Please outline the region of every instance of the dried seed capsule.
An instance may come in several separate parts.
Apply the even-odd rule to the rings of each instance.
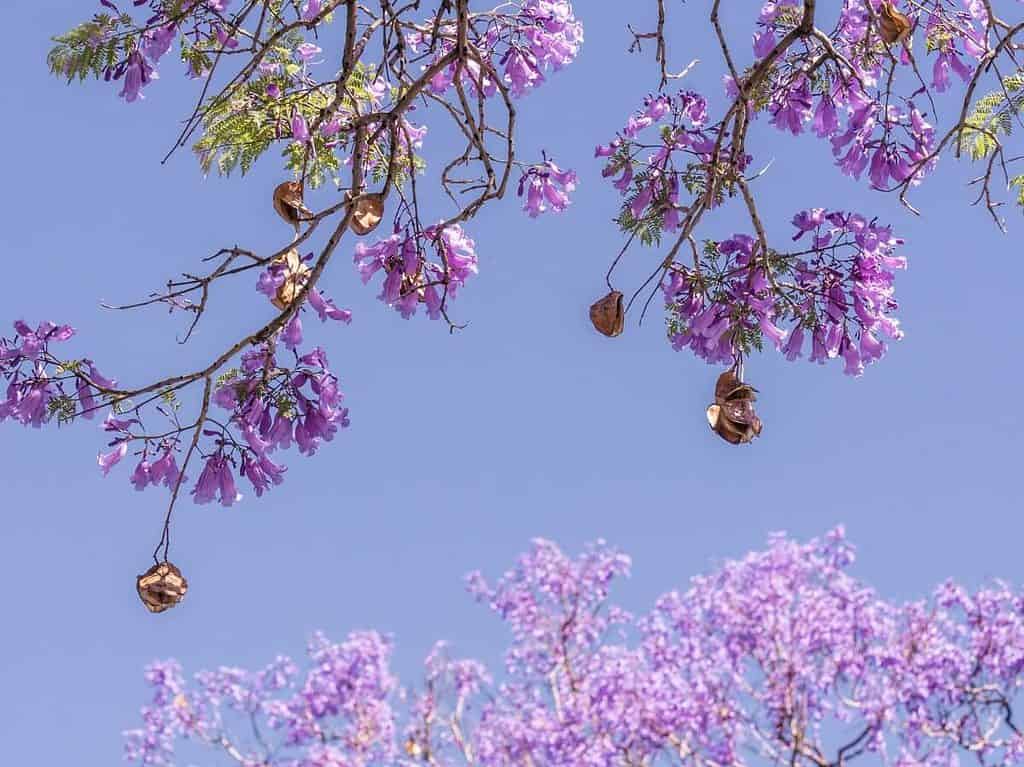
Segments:
[[[912,26],[908,17],[895,9],[894,5],[888,0],[883,0],[879,14],[879,33],[886,44],[901,42],[907,38],[912,30]]]
[[[717,380],[715,390],[715,402],[707,408],[706,415],[710,426],[718,435],[731,444],[735,445],[749,443],[762,432],[762,423],[756,414],[754,407],[756,400],[756,389],[740,381],[733,368],[722,374]]]
[[[169,562],[165,561],[154,565],[142,575],[137,577],[137,589],[139,596],[143,603],[150,612],[159,613],[171,608],[180,602],[184,597],[187,591],[188,583],[178,568]]]
[[[356,235],[363,236],[369,234],[379,225],[382,219],[384,210],[384,200],[381,194],[365,194],[359,196],[355,202],[350,223],[350,228]]]
[[[273,194],[273,203],[275,211],[288,223],[298,230],[300,221],[312,215],[311,211],[305,206],[303,198],[304,194],[303,185],[297,181],[286,181],[276,187]]]
[[[620,335],[623,331],[624,321],[623,294],[618,291],[613,291],[590,307],[590,318],[596,330],[606,336],[613,337]]]
[[[277,308],[283,311],[291,305],[306,283],[311,270],[303,261],[298,251],[294,248],[276,259],[272,263],[284,265],[284,281],[271,302]]]

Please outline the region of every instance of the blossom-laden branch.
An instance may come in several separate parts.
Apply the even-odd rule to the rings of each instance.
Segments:
[[[304,317],[348,323],[352,318],[317,286],[345,235],[368,236],[383,223],[389,235],[350,246],[364,283],[383,272],[382,301],[408,318],[420,311],[456,330],[449,314],[452,300],[479,268],[475,243],[464,227],[485,204],[505,196],[516,172],[524,209],[531,216],[566,209],[577,178],[545,156],[534,165],[516,160],[516,99],[526,95],[575,58],[584,34],[568,0],[517,0],[484,12],[470,11],[469,0],[444,1],[434,12],[421,11],[421,2],[334,0],[134,0],[128,8],[102,0],[100,13],[57,40],[48,60],[53,73],[71,80],[92,76],[119,84],[122,99],[135,103],[159,89],[157,73],[177,40],[186,76],[196,81],[200,96],[167,157],[191,142],[203,171],[247,172],[264,153],[278,146],[293,177],[273,190],[273,206],[295,235],[271,253],[235,245],[209,256],[207,273],[187,273],[141,301],[110,308],[126,310],[161,304],[190,316],[184,343],[202,319],[222,281],[248,276],[277,311],[275,316],[195,370],[134,387],[123,387],[101,375],[91,360],[56,355],[55,345],[74,335],[69,326],[15,324],[17,336],[0,342],[0,374],[7,382],[7,399],[0,404],[0,417],[32,426],[91,417],[100,409],[111,408],[103,426],[111,440],[97,460],[104,475],[131,455],[136,462],[130,480],[137,489],[163,485],[172,494],[154,560],[167,561],[172,510],[191,470],[190,495],[198,503],[234,504],[240,497],[235,478],[244,479],[258,496],[283,481],[286,469],[276,456],[293,445],[308,456],[350,424],[337,379],[322,348],[302,349]],[[425,162],[419,155],[430,120],[453,123],[465,146],[440,172],[442,206],[420,194]],[[183,389],[204,387],[195,417],[187,416]],[[305,194],[330,182],[335,189],[318,208]],[[332,54],[320,47],[331,39],[340,43]]]
[[[374,632],[356,632],[337,644],[318,634],[310,644],[306,670],[284,656],[256,672],[230,667],[199,673],[188,683],[175,661],[153,663],[146,672],[153,699],[142,711],[143,727],[126,732],[126,757],[131,763],[161,767],[175,765],[178,741],[189,740],[210,750],[210,762],[265,767],[358,767],[425,764],[440,767],[550,767],[571,765],[725,767],[842,767],[884,763],[896,767],[943,767],[964,762],[1003,767],[1024,763],[1024,738],[1013,715],[1024,673],[1024,597],[1001,582],[972,593],[948,581],[928,599],[902,605],[886,601],[848,573],[854,553],[840,529],[804,545],[778,535],[765,548],[691,580],[688,589],[663,594],[646,615],[634,616],[609,601],[614,581],[630,573],[629,558],[600,542],[573,559],[548,541],[538,540],[494,586],[477,573],[467,579],[469,591],[501,617],[511,631],[503,672],[492,672],[481,662],[453,658],[446,643],[439,643],[426,659],[423,681],[403,687],[389,665],[393,642]]]
[[[766,0],[752,28],[752,55],[731,48],[719,19],[722,0],[714,0],[709,21],[721,51],[727,106],[718,119],[710,114],[705,96],[692,91],[669,92],[668,37],[672,28],[667,3],[657,0],[657,28],[649,32],[633,31],[632,51],[653,40],[661,74],[658,87],[610,143],[595,150],[605,164],[603,173],[624,198],[617,222],[627,239],[607,275],[612,297],[619,296],[610,278],[632,246],[670,244],[649,279],[633,294],[624,311],[641,299],[641,321],[660,284],[666,302],[669,339],[675,349],[689,348],[699,357],[742,373],[744,360],[767,343],[794,361],[809,343],[811,362],[842,358],[846,374],[857,375],[886,352],[885,342],[903,337],[894,313],[893,271],[907,265],[890,227],[859,213],[818,208],[795,212],[796,241],[804,238],[799,249],[772,247],[754,195],[766,172],[757,172],[746,144],[750,130],[760,118],[792,136],[808,132],[830,143],[839,171],[857,180],[865,176],[874,190],[896,193],[910,211],[909,192],[929,175],[946,149],[985,162],[986,172],[972,183],[998,224],[995,175],[1021,192],[1018,202],[1024,207],[1024,174],[1011,178],[1008,168],[1022,157],[1008,158],[1002,145],[1024,107],[1024,72],[1017,58],[1024,22],[1010,23],[996,15],[990,0],[904,0],[845,0],[831,29],[823,28],[816,0]],[[694,236],[705,214],[733,199],[740,200],[750,226],[746,232],[698,244]],[[956,121],[939,133],[934,95],[952,89],[956,78],[965,83]],[[987,77],[993,80],[993,93],[977,99],[979,84]],[[594,321],[601,333],[621,326],[622,317],[611,327]]]

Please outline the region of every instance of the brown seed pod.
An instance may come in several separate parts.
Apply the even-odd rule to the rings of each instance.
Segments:
[[[143,603],[150,612],[159,613],[171,608],[180,602],[184,597],[187,591],[188,583],[178,568],[169,562],[165,561],[154,565],[142,575],[137,577],[137,589],[139,596]]]
[[[735,445],[749,443],[762,432],[762,423],[756,414],[754,407],[756,400],[756,389],[740,381],[733,368],[722,374],[717,380],[715,390],[715,403],[709,406],[706,413],[709,424],[718,435],[731,444]]]
[[[288,223],[298,230],[300,221],[313,215],[304,203],[304,191],[301,182],[295,181],[286,181],[276,187],[273,194],[273,202],[275,211]]]
[[[623,296],[621,292],[614,290],[590,307],[590,318],[596,330],[606,336],[613,337],[620,335],[623,331],[624,325],[624,317]]]
[[[360,236],[364,236],[372,232],[381,222],[384,210],[384,198],[379,193],[359,195],[355,202],[350,223],[351,231]]]
[[[273,263],[285,265],[284,273],[285,279],[275,296],[271,301],[276,308],[283,311],[290,306],[306,283],[311,270],[302,260],[297,250],[293,248],[283,255],[275,259]]]
[[[895,9],[894,5],[888,0],[882,0],[879,16],[879,33],[884,42],[889,45],[905,40],[909,35],[912,29],[911,23],[908,17]]]

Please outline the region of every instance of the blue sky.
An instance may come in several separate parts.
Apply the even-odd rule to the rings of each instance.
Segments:
[[[293,458],[285,486],[233,508],[180,506],[171,556],[193,583],[185,604],[162,617],[146,614],[133,591],[158,534],[164,495],[133,492],[123,469],[102,480],[94,461],[103,439],[95,423],[37,432],[0,426],[0,474],[5,522],[0,544],[4,613],[0,651],[0,733],[8,763],[109,765],[120,759],[120,730],[135,725],[143,697],[142,666],[153,657],[176,656],[188,667],[261,664],[281,652],[300,655],[309,632],[375,628],[396,634],[398,670],[413,676],[431,643],[445,637],[462,653],[494,661],[506,636],[499,622],[462,593],[461,576],[475,567],[497,574],[537,535],[572,549],[602,536],[634,556],[634,575],[616,593],[634,611],[718,560],[758,547],[772,530],[809,538],[843,522],[861,552],[855,571],[887,597],[910,600],[949,575],[973,585],[993,576],[1024,580],[1019,547],[1024,528],[1019,488],[1021,415],[1014,383],[1020,378],[1021,216],[1009,209],[1010,235],[999,234],[962,185],[973,169],[949,159],[915,197],[922,217],[838,174],[822,141],[786,139],[761,122],[751,145],[758,163],[775,162],[756,188],[771,235],[783,242],[794,212],[817,204],[882,216],[906,238],[910,269],[897,280],[906,339],[861,379],[769,354],[748,363],[748,377],[760,389],[765,435],[751,447],[734,449],[710,434],[703,419],[716,371],[667,345],[658,313],[614,342],[594,334],[586,307],[604,292],[603,273],[621,242],[611,219],[618,201],[592,157],[656,83],[652,61],[626,57],[625,17],[581,0],[588,40],[579,61],[521,104],[521,156],[545,149],[580,173],[581,186],[567,215],[531,222],[511,199],[491,207],[467,227],[477,240],[482,272],[459,297],[456,317],[470,326],[455,337],[421,317],[407,322],[375,300],[377,289],[360,285],[345,242],[322,284],[356,315],[351,327],[314,328],[347,392],[353,427],[312,459]],[[140,105],[124,106],[108,86],[67,87],[46,73],[48,38],[93,10],[88,2],[15,0],[6,11],[8,30],[0,134],[7,149],[0,244],[6,257],[1,321],[65,320],[80,329],[73,348],[128,384],[191,367],[270,315],[249,279],[225,292],[188,347],[174,343],[180,320],[155,310],[132,314],[103,312],[97,302],[138,298],[225,244],[270,252],[288,235],[270,208],[270,190],[284,176],[272,155],[247,179],[203,179],[187,152],[159,165],[192,94],[171,60]],[[718,92],[719,69],[698,2],[678,10],[673,67],[700,57],[689,86]],[[735,204],[708,220],[702,234],[719,238],[747,229]],[[620,274],[623,288],[637,284],[661,257],[637,251]],[[726,22],[744,39],[754,23],[745,13]],[[264,583],[240,583],[256,566]],[[449,211],[435,196],[432,217]]]

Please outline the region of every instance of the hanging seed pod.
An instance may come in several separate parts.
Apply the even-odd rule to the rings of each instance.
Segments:
[[[718,435],[731,444],[737,445],[749,443],[762,432],[762,423],[756,414],[754,407],[756,400],[756,389],[740,381],[734,370],[730,369],[722,374],[716,383],[715,392],[715,403],[709,406],[706,414],[710,426]]]
[[[384,210],[384,200],[382,195],[373,193],[361,195],[356,199],[353,209],[350,225],[351,231],[360,236],[364,236],[372,232],[381,222]]]
[[[275,211],[280,215],[282,219],[297,229],[300,221],[313,215],[304,203],[304,196],[303,185],[297,181],[286,181],[276,187],[273,194],[273,203]]]
[[[311,270],[303,261],[297,250],[293,248],[272,262],[276,264],[284,264],[284,282],[278,290],[275,296],[271,301],[276,308],[283,311],[289,307],[301,291],[307,280]]]
[[[164,562],[156,564],[137,578],[137,589],[140,599],[149,611],[155,613],[160,613],[178,604],[184,597],[187,591],[188,583],[178,568],[169,562]]]
[[[879,33],[884,42],[889,45],[905,40],[909,35],[912,29],[911,23],[908,17],[895,9],[894,5],[888,0],[883,0],[879,14]]]
[[[624,321],[623,294],[614,290],[606,296],[595,303],[590,308],[590,318],[596,330],[606,336],[613,337],[620,335],[623,331]]]

